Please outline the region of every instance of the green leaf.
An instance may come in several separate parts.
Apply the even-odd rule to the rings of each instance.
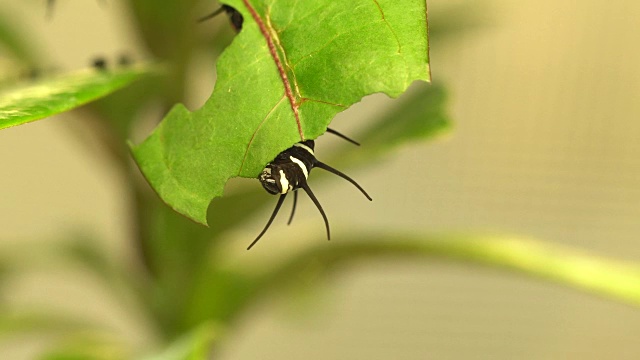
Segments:
[[[193,330],[182,337],[169,346],[166,350],[157,355],[145,358],[145,360],[204,360],[211,359],[211,351],[213,343],[220,335],[216,327],[210,324],[204,324]]]
[[[0,95],[0,129],[6,128],[34,121],[73,109],[89,102],[105,96],[131,83],[139,78],[155,71],[151,66],[143,66],[134,68],[111,71],[101,71],[93,69],[88,69],[47,79],[33,83],[24,84],[14,88],[4,90]]]
[[[176,105],[163,121],[141,145],[133,147],[133,153],[142,172],[162,199],[177,211],[199,223],[206,224],[207,209],[212,198],[222,195],[224,186],[228,179],[237,176],[255,178],[267,163],[279,153],[302,139],[314,139],[323,133],[333,117],[368,94],[382,92],[396,98],[415,80],[429,81],[426,5],[424,0],[357,0],[346,2],[330,0],[303,1],[289,0],[228,0],[228,4],[239,10],[245,19],[243,29],[218,60],[218,77],[212,96],[201,109],[190,113],[183,105]]]
[[[48,266],[54,269],[62,267],[67,268],[79,267],[85,274],[93,276],[99,285],[103,285],[115,299],[119,301],[122,307],[133,307],[137,308],[140,294],[138,293],[145,281],[144,275],[131,270],[138,269],[122,259],[112,258],[108,250],[102,246],[96,237],[85,234],[76,233],[63,241],[57,242],[54,248],[47,251],[50,260]],[[39,244],[38,249],[43,249],[43,245]],[[39,265],[47,270],[47,265]],[[22,259],[27,258],[23,255]]]
[[[0,247],[0,300],[5,290],[4,283],[18,279],[25,274],[34,273],[55,273],[60,271],[77,270],[82,271],[85,275],[92,276],[95,285],[103,287],[107,294],[119,303],[121,307],[132,308],[136,311],[140,311],[141,303],[145,301],[144,296],[140,291],[146,283],[145,274],[131,270],[139,269],[120,259],[112,259],[109,253],[100,245],[96,238],[78,233],[70,235],[66,235],[61,239],[50,239],[42,241],[32,241],[25,244],[6,246]],[[28,316],[32,316],[30,312],[23,315],[23,309],[19,306],[17,315],[2,308],[2,300],[0,302],[0,337],[3,331],[14,332],[21,327],[34,330],[40,327],[46,330],[48,318],[35,311],[32,321]],[[57,312],[55,316],[51,316],[52,320],[67,319]],[[61,321],[51,321],[54,326],[58,326]]]

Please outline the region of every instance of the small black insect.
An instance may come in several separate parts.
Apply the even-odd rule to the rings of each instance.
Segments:
[[[106,71],[108,66],[107,65],[107,59],[103,57],[97,57],[92,60],[92,67],[99,71]]]
[[[91,62],[91,66],[96,70],[101,72],[105,72],[110,69],[109,62],[107,58],[103,56],[98,56],[93,58]],[[117,65],[122,68],[126,68],[132,65],[133,62],[131,58],[128,54],[121,54],[117,59]]]
[[[131,57],[127,54],[121,54],[118,58],[118,65],[125,68],[131,66],[133,61],[132,61]]]
[[[238,32],[242,30],[243,22],[243,18],[240,12],[230,6],[226,5],[222,5],[219,9],[199,19],[198,18],[198,22],[203,22],[213,18],[223,12],[225,12],[229,18],[234,29]]]
[[[315,144],[313,140],[307,140],[295,144],[290,148],[278,154],[276,158],[267,165],[259,176],[259,180],[266,191],[273,195],[280,194],[277,204],[270,218],[265,227],[253,242],[248,246],[247,250],[251,249],[266,232],[275,218],[286,197],[289,192],[293,192],[294,196],[292,212],[287,224],[291,224],[295,211],[297,202],[297,190],[301,188],[306,192],[321,213],[325,223],[328,239],[330,239],[330,230],[328,220],[321,205],[311,190],[307,183],[307,179],[310,172],[315,167],[323,169],[339,176],[354,184],[371,202],[371,198],[362,187],[349,177],[341,172],[321,162],[315,158],[314,149]],[[327,129],[327,131],[357,145],[358,143],[339,133],[331,129]]]

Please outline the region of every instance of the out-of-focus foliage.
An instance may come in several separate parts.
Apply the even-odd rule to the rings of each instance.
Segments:
[[[6,128],[38,120],[71,110],[87,103],[108,95],[130,84],[141,77],[151,75],[152,71],[150,66],[141,66],[135,69],[121,69],[113,71],[104,71],[100,69],[91,69],[21,84],[0,91],[0,129]]]
[[[36,66],[40,64],[33,45],[27,38],[27,32],[23,27],[19,26],[9,19],[11,17],[0,8],[0,55],[17,59],[20,64]]]
[[[209,359],[233,332],[235,323],[247,310],[284,286],[296,286],[296,278],[290,274],[304,275],[305,284],[315,284],[322,278],[363,259],[398,259],[425,262],[434,259],[501,269],[553,282],[638,306],[640,302],[640,271],[637,266],[582,253],[576,250],[520,238],[434,235],[428,233],[407,235],[400,232],[381,234],[347,234],[338,242],[318,244],[266,262],[239,265],[225,263],[232,231],[251,220],[273,198],[265,194],[257,183],[235,189],[228,195],[214,200],[208,210],[209,229],[196,224],[168,208],[146,184],[131,161],[127,140],[141,120],[138,115],[151,103],[167,110],[184,99],[188,70],[196,51],[218,53],[234,34],[224,18],[211,21],[224,23],[202,38],[193,17],[196,0],[171,0],[160,3],[156,0],[125,0],[133,22],[132,27],[152,55],[167,66],[164,72],[149,77],[146,70],[119,70],[107,73],[92,71],[85,74],[86,84],[69,90],[74,94],[85,94],[85,101],[94,101],[85,109],[105,151],[130,189],[133,260],[117,258],[95,243],[98,236],[70,236],[63,246],[47,246],[46,240],[36,247],[0,248],[0,341],[11,341],[15,335],[49,339],[50,345],[42,355],[42,359],[112,359],[141,358],[153,360]],[[73,314],[62,314],[53,307],[34,309],[4,300],[5,284],[30,271],[53,273],[60,270],[80,270],[105,290],[122,309],[136,316],[153,340],[143,346],[114,329]],[[426,141],[449,130],[446,86],[438,84],[417,88],[398,99],[393,108],[368,120],[356,137],[364,144],[362,148],[346,147],[332,163],[347,166],[372,166],[379,158],[392,156],[395,150],[412,143]],[[33,58],[29,41],[0,17],[0,43],[25,62]],[[473,19],[455,12],[447,19],[436,19],[432,37],[435,41],[475,26]],[[34,105],[46,107],[67,97],[40,96],[32,99]],[[77,106],[77,102],[65,109],[57,105],[55,113]],[[20,103],[2,99],[17,109]],[[96,98],[112,92],[120,89],[102,100]],[[303,238],[314,238],[309,234],[299,234]],[[65,82],[73,76],[61,75]],[[80,304],[83,299],[69,299]]]

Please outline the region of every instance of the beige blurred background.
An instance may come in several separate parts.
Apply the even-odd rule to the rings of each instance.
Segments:
[[[640,2],[629,0],[609,1],[498,0],[472,1],[433,0],[429,2],[432,23],[456,8],[486,24],[457,37],[432,42],[432,70],[434,79],[447,85],[450,91],[450,112],[456,127],[452,134],[435,142],[410,146],[385,162],[364,169],[348,171],[376,198],[372,204],[363,201],[350,187],[324,183],[316,189],[336,229],[365,228],[370,225],[424,231],[472,231],[526,235],[620,259],[640,261],[640,52]],[[312,311],[280,298],[253,311],[232,337],[221,358],[225,359],[640,359],[640,310],[540,281],[498,271],[438,262],[426,264],[371,263],[345,274],[304,300],[317,306]],[[54,242],[76,227],[100,235],[114,256],[128,256],[127,190],[108,164],[86,149],[75,133],[82,119],[66,115],[0,132],[0,246],[18,246],[49,239]],[[139,55],[122,7],[115,0],[104,6],[89,0],[60,0],[54,21],[45,22],[40,1],[0,0],[0,5],[15,12],[16,20],[25,22],[56,63],[69,70],[87,65],[92,57],[103,54],[114,58],[123,50]],[[85,299],[88,314],[103,319],[143,343],[149,341],[136,323],[81,274],[34,274],[14,284],[9,296],[15,301],[54,304],[61,308],[78,306],[67,301],[71,293]],[[349,132],[376,110],[371,107],[392,103],[381,96],[367,99],[337,119],[334,126]],[[0,352],[0,359],[29,358],[33,350],[17,343]],[[237,246],[242,249],[262,226],[268,210],[250,228],[239,231]],[[298,213],[301,226],[320,227],[317,214],[307,203]],[[266,253],[298,241],[274,236],[255,253]],[[211,83],[194,85],[194,105],[205,98]],[[44,289],[51,295],[46,299],[32,297]],[[296,231],[277,225],[273,233]]]

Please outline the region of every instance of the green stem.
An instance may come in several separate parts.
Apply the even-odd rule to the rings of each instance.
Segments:
[[[468,236],[451,237],[425,236],[373,236],[356,238],[352,241],[312,248],[286,261],[267,274],[259,281],[263,289],[267,289],[312,265],[323,264],[327,269],[351,263],[358,259],[406,257],[448,259],[453,261],[503,269],[538,278],[640,307],[640,265],[596,256],[570,247],[513,237],[490,237]]]
[[[499,269],[551,282],[635,306],[640,307],[640,265],[601,257],[565,246],[515,237],[480,236],[388,235],[360,236],[311,247],[274,264],[262,264],[250,270],[244,265],[203,275],[207,284],[190,305],[203,317],[191,319],[191,327],[210,320],[216,325],[218,337],[215,341],[215,348],[222,342],[238,319],[251,306],[265,297],[302,278],[307,283],[313,283],[315,279],[362,260],[414,259],[420,261],[435,259]],[[224,311],[212,307],[207,314],[207,307],[222,303],[226,304]]]

